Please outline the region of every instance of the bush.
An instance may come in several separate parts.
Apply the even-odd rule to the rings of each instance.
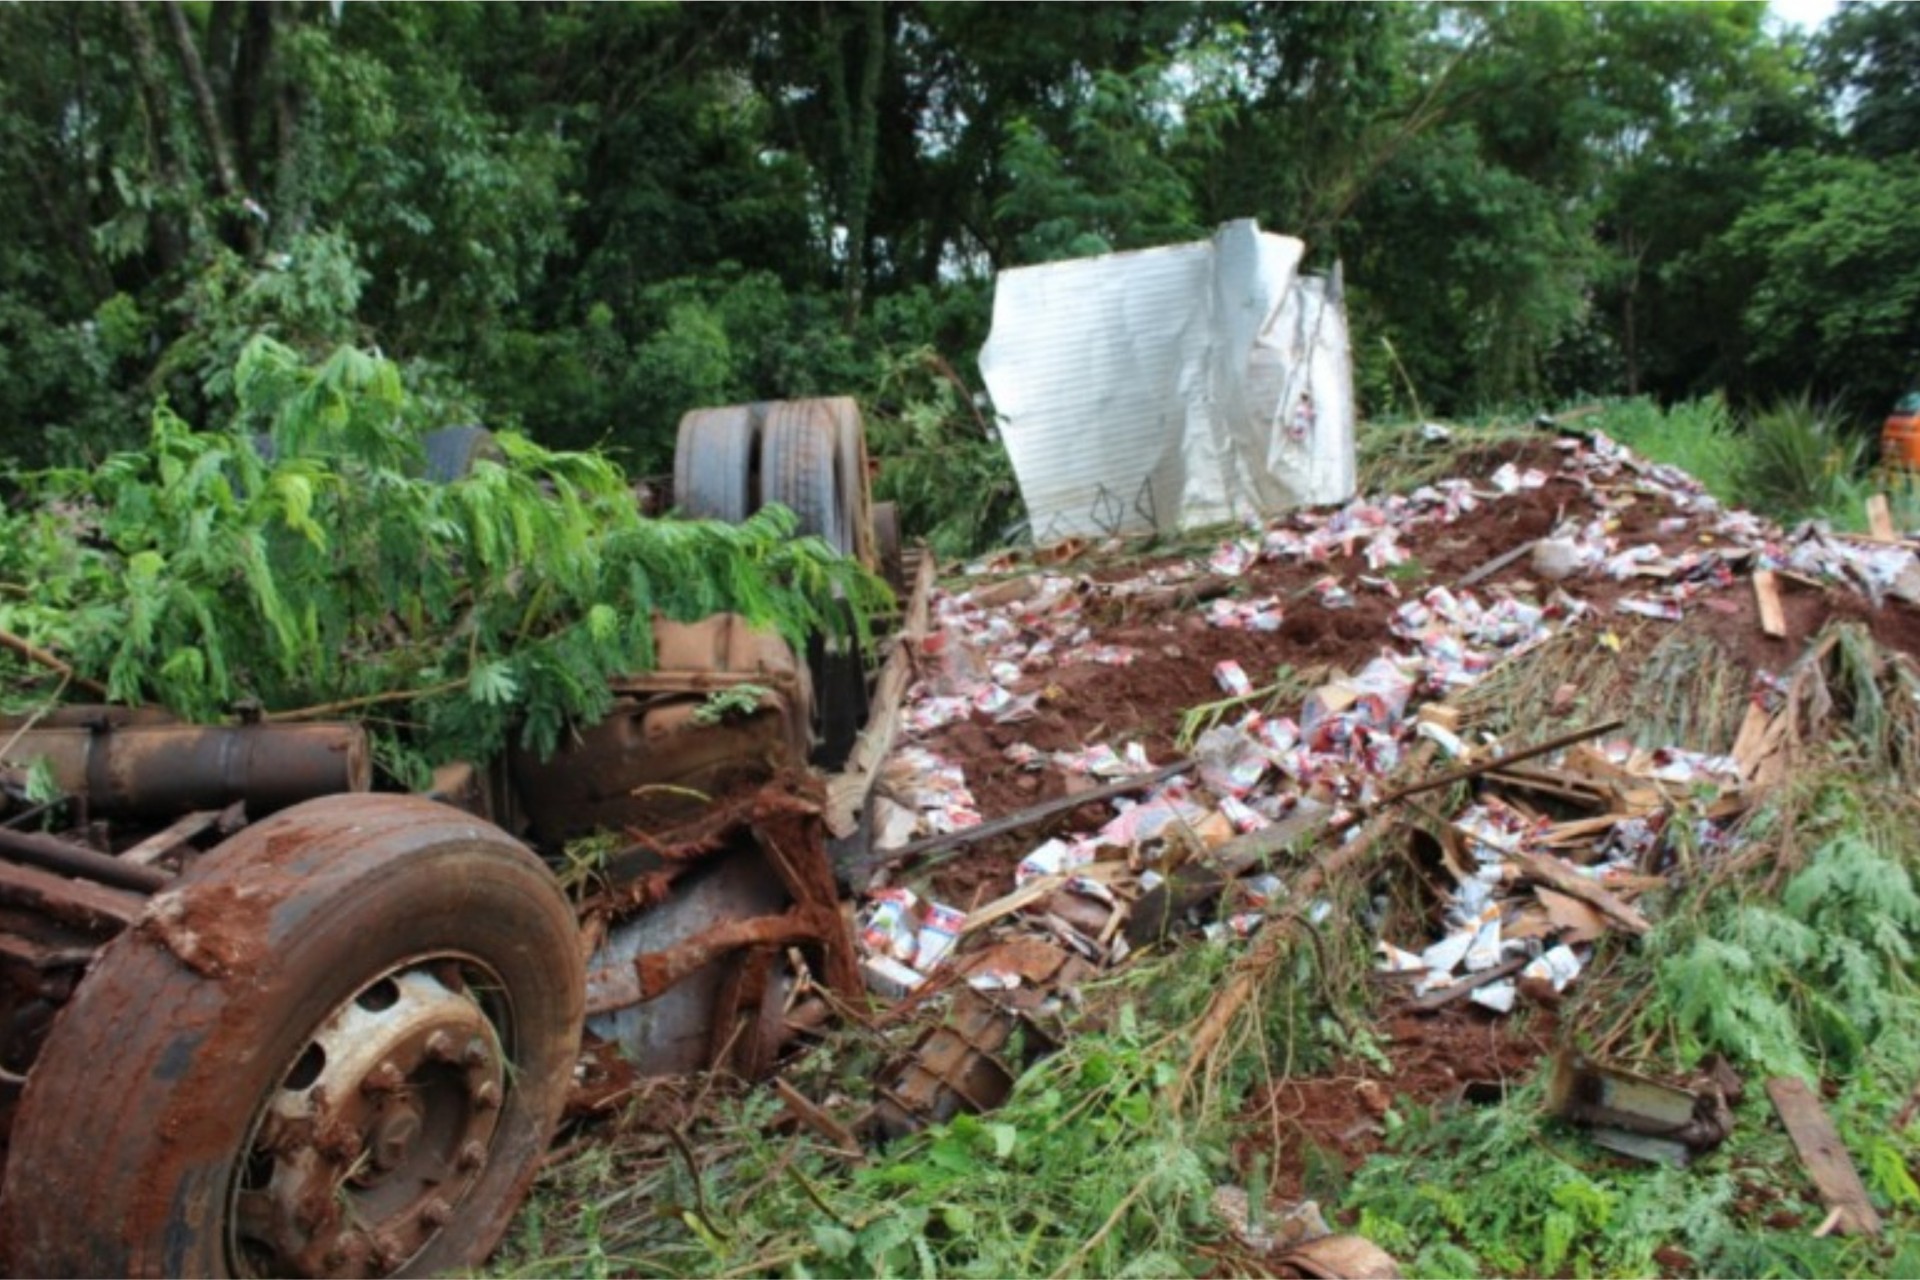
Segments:
[[[1737,476],[1742,504],[1787,523],[1810,517],[1827,518],[1839,524],[1857,524],[1863,494],[1860,478],[1866,452],[1862,438],[1845,436],[1834,413],[1804,395],[1775,402],[1749,418]]]

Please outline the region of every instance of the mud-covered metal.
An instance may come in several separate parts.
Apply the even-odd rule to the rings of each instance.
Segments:
[[[779,636],[750,628],[739,615],[721,614],[693,623],[656,622],[656,670],[611,681],[616,703],[598,724],[573,729],[551,757],[517,749],[509,756],[512,777],[537,841],[550,845],[599,829],[654,829],[691,819],[716,798],[769,779],[783,766],[807,757],[812,689],[804,668]],[[743,699],[746,705],[723,710],[705,709],[709,696],[749,688],[759,691]]]
[[[146,907],[143,895],[64,877],[41,868],[0,861],[0,906],[30,911],[53,922],[94,934],[111,935],[130,925]]]
[[[127,861],[56,837],[0,827],[0,857],[44,868],[68,876],[90,879],[115,887],[145,893],[163,888],[171,878],[169,873],[140,863]]]
[[[587,976],[587,1005],[593,1032],[613,1041],[648,1075],[724,1066],[751,1076],[769,1066],[786,1036],[784,1001],[792,980],[784,953],[792,947],[811,957],[822,982],[851,998],[861,990],[851,931],[840,906],[828,858],[818,782],[791,773],[738,801],[715,808],[732,822],[728,831],[701,828],[700,840],[674,840],[655,855],[676,872],[669,893],[613,927],[594,957]],[[695,849],[704,862],[688,865]]]
[[[502,1034],[482,995],[499,978],[453,956],[420,960],[371,983],[335,1010],[293,1060],[256,1118],[233,1192],[229,1253],[265,1275],[350,1276],[399,1269],[449,1223],[483,1171],[508,1084]]]
[[[262,821],[192,861],[176,883],[150,899],[66,881],[144,907],[98,954],[62,1012],[48,1022],[30,1070],[12,1123],[0,1220],[0,1263],[12,1274],[432,1274],[473,1269],[487,1256],[527,1189],[561,1111],[579,1047],[582,980],[576,919],[548,869],[496,827],[420,797],[341,795],[303,804]],[[57,980],[49,944],[18,967]],[[8,876],[38,869],[0,865]]]

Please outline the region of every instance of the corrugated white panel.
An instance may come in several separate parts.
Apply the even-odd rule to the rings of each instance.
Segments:
[[[980,360],[1038,541],[1073,535],[1187,527],[1308,502],[1340,501],[1352,488],[1352,402],[1345,339],[1337,292],[1296,289],[1301,242],[1263,233],[1249,220],[1228,224],[1210,241],[1012,270],[997,279],[993,329]]]

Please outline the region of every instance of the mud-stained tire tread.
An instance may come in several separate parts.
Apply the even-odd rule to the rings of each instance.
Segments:
[[[455,953],[471,956],[498,974],[513,1011],[514,1067],[486,1170],[462,1202],[458,1218],[410,1262],[407,1273],[430,1274],[476,1268],[499,1240],[539,1166],[563,1105],[577,1058],[585,988],[573,914],[549,872],[530,852],[495,827],[416,796],[332,796],[295,806],[245,830],[199,860],[137,926],[104,948],[58,1021],[28,1079],[11,1139],[0,1225],[10,1275],[230,1275],[227,1217],[232,1178],[257,1108],[322,1020],[370,980],[419,956]],[[183,921],[213,921],[238,950],[226,963],[188,968],[155,919],[173,905]]]
[[[791,509],[799,519],[799,534],[820,536],[839,553],[850,554],[855,550],[842,499],[837,449],[837,428],[822,401],[785,401],[769,405],[761,448],[760,505],[778,503]]]

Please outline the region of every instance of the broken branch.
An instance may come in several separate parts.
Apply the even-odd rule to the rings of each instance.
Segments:
[[[93,695],[105,699],[110,696],[106,685],[77,674],[71,665],[53,654],[10,632],[0,631],[0,646],[63,677]]]

